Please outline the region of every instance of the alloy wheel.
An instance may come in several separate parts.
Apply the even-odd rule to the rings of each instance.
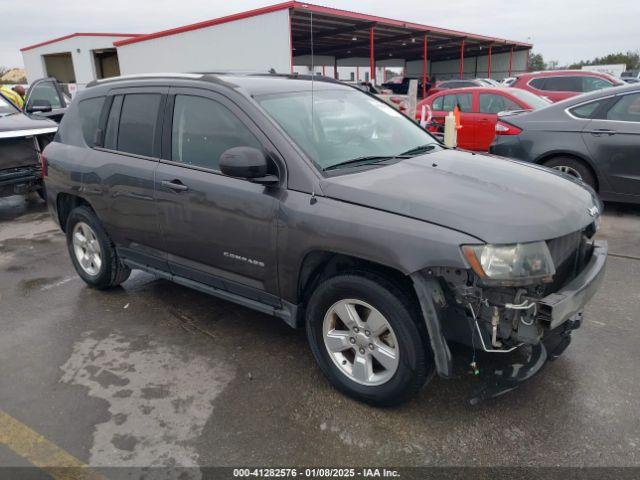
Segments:
[[[566,174],[582,180],[582,177],[579,172],[575,169],[569,166],[558,165],[558,166],[551,167]]]
[[[91,276],[96,276],[100,271],[102,265],[103,257],[100,244],[94,231],[89,225],[83,222],[78,222],[74,227],[72,236],[73,250],[77,261],[84,272]]]
[[[323,322],[323,333],[324,343],[328,353],[334,363],[343,374],[353,381],[366,386],[375,386],[383,384],[390,380],[398,369],[400,352],[397,340],[389,321],[373,306],[363,301],[355,299],[345,299],[337,302],[328,309]]]

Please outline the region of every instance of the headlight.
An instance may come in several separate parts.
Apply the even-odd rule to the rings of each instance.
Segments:
[[[508,245],[462,245],[462,251],[471,268],[482,279],[501,281],[513,281],[543,279],[549,277],[549,281],[555,273],[555,268],[549,251],[546,242],[521,243]]]

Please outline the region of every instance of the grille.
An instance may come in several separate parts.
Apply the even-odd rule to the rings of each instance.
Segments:
[[[583,231],[578,231],[570,234],[547,241],[547,245],[554,263],[556,271],[553,282],[547,287],[547,293],[555,292],[560,288],[577,276],[582,267],[585,250],[586,237]]]

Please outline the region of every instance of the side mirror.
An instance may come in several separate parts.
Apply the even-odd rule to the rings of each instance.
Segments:
[[[27,113],[46,113],[52,111],[52,106],[50,102],[46,100],[42,99],[36,99],[26,105],[26,109]]]
[[[268,161],[267,157],[263,151],[252,147],[233,147],[223,152],[219,160],[219,167],[221,172],[225,175],[237,178],[243,178],[255,183],[266,185],[272,185],[277,184],[279,180],[277,176],[268,173]]]

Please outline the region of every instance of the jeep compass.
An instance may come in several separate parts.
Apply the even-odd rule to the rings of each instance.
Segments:
[[[293,327],[304,328],[316,362],[333,385],[345,394],[375,405],[395,405],[415,393],[435,372],[443,377],[453,377],[452,344],[457,342],[488,353],[506,366],[489,379],[480,399],[506,392],[564,351],[582,318],[582,309],[603,280],[607,248],[604,242],[594,241],[601,205],[593,191],[577,180],[543,167],[446,148],[413,121],[364,91],[338,82],[288,75],[173,74],[126,77],[95,81],[77,95],[63,119],[54,141],[44,151],[46,193],[51,214],[65,232],[70,257],[80,277],[92,288],[107,289],[125,282],[134,268],[277,317]],[[522,352],[523,364],[511,364],[509,352]]]

